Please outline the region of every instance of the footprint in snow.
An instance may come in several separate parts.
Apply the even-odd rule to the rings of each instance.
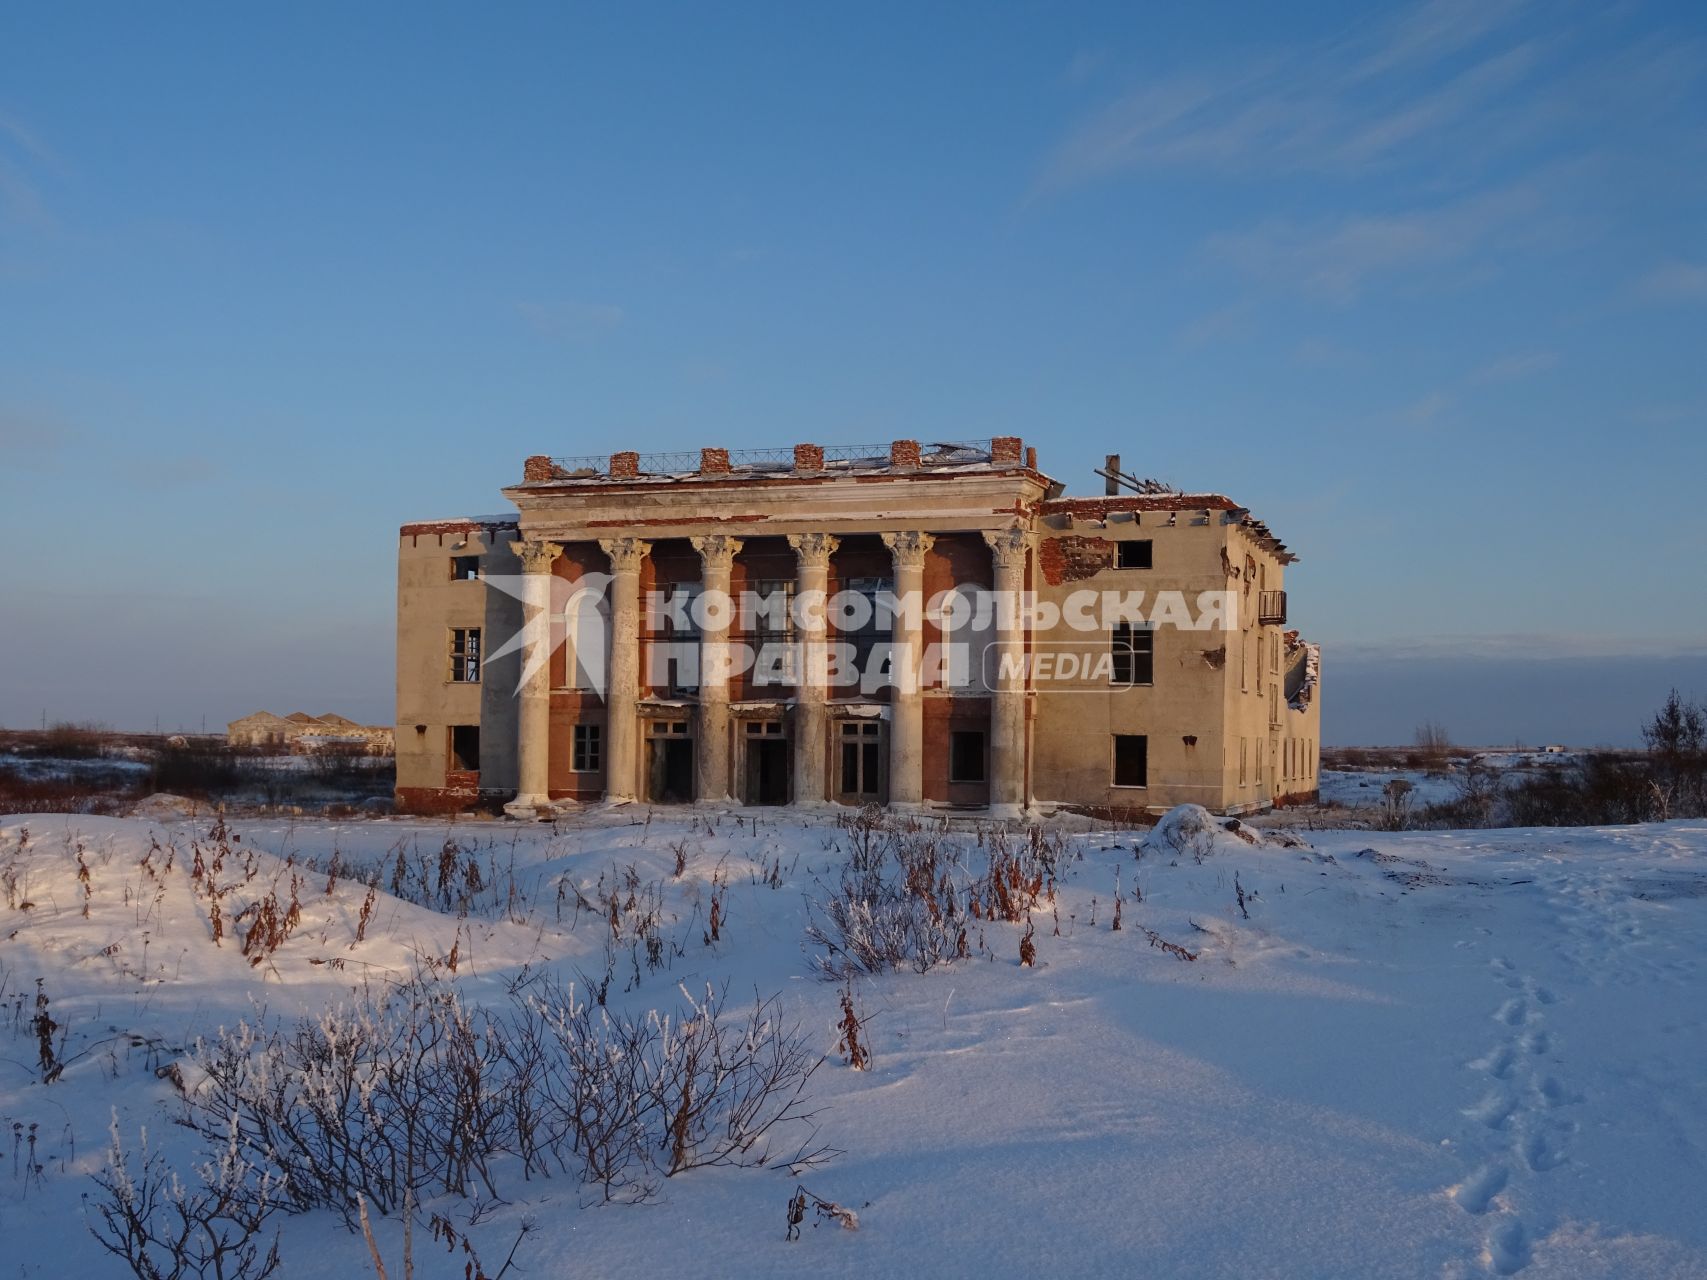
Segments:
[[[1533,1172],[1540,1173],[1549,1171],[1564,1163],[1566,1156],[1561,1145],[1544,1133],[1532,1133],[1522,1141],[1521,1150],[1524,1161]]]
[[[1527,1233],[1519,1220],[1513,1219],[1497,1225],[1490,1233],[1487,1241],[1485,1261],[1494,1272],[1501,1275],[1512,1275],[1523,1269],[1531,1259]]]
[[[1474,1107],[1465,1112],[1467,1116],[1478,1121],[1489,1128],[1496,1129],[1503,1128],[1517,1108],[1517,1104],[1513,1098],[1501,1091],[1495,1091],[1485,1096],[1483,1100]]]
[[[1505,1166],[1500,1164],[1490,1164],[1480,1169],[1452,1191],[1453,1199],[1470,1214],[1481,1215],[1489,1209],[1494,1199],[1506,1186],[1509,1176]]]
[[[1510,1045],[1500,1045],[1482,1058],[1468,1064],[1473,1068],[1484,1071],[1496,1079],[1504,1079],[1508,1077],[1516,1057],[1515,1052]]]
[[[1527,1012],[1526,1003],[1520,999],[1513,998],[1506,1001],[1501,1005],[1494,1015],[1496,1019],[1509,1027],[1516,1027],[1524,1022]]]

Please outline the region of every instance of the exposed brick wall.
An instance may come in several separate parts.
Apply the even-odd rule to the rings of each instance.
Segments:
[[[614,479],[631,479],[639,477],[639,453],[632,451],[617,452],[610,456],[608,475]]]
[[[1041,515],[1067,515],[1081,519],[1104,519],[1112,512],[1234,510],[1238,506],[1230,498],[1216,494],[1164,494],[1160,495],[1125,495],[1109,497],[1061,498],[1042,502],[1038,509]]]
[[[547,455],[535,455],[527,458],[524,463],[524,483],[548,482],[558,477],[558,470]]]
[[[936,535],[933,547],[926,555],[922,575],[922,590],[927,600],[959,584],[974,584],[988,589],[993,583],[990,549],[978,533],[946,533]],[[941,641],[942,632],[938,624],[927,619],[922,624],[923,643],[927,646]]]
[[[700,474],[729,474],[731,469],[729,451],[725,448],[701,448]]]
[[[1025,464],[1028,469],[1035,471],[1038,465],[1038,458],[1037,451],[1035,447],[1028,446],[1025,451]]]
[[[917,440],[898,440],[891,443],[890,466],[896,468],[918,468],[920,464],[920,448]]]
[[[990,699],[984,698],[929,697],[922,700],[923,738],[922,782],[924,799],[934,802],[967,805],[988,804],[990,782],[969,783],[951,782],[949,776],[952,732],[965,730],[983,732],[986,736],[986,777],[989,765]]]
[[[1023,447],[1021,437],[995,437],[991,442],[991,459],[994,464],[1020,464],[1023,457]]]
[[[443,788],[423,787],[398,787],[395,793],[395,809],[400,814],[432,816],[478,811],[495,813],[501,811],[502,801],[499,797],[481,793],[477,787],[449,786]]]
[[[1045,582],[1052,586],[1083,580],[1114,565],[1116,543],[1103,538],[1077,535],[1062,535],[1043,538],[1038,549],[1038,560]]]
[[[808,444],[796,444],[793,451],[795,471],[814,472],[822,471],[824,466],[824,451],[821,445],[806,443]]]
[[[467,520],[451,520],[447,521],[412,522],[400,526],[400,537],[438,536],[460,534],[485,533],[490,541],[500,541],[505,534],[514,532],[518,527],[515,521],[484,523]]]

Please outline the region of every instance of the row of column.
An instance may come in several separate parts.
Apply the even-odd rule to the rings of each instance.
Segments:
[[[1018,609],[1032,537],[1017,527],[983,533],[992,553],[996,597],[995,670],[990,731],[990,807],[994,816],[1018,816],[1026,804],[1025,759],[1026,703],[1021,661],[1025,641]],[[636,801],[640,742],[640,623],[639,572],[652,543],[636,536],[598,540],[611,563],[609,598],[611,641],[607,661],[605,756],[606,801],[615,803]],[[532,817],[549,804],[550,574],[563,545],[547,541],[518,541],[510,544],[523,568],[524,674],[518,696],[518,795],[506,809],[512,816]],[[903,808],[923,805],[922,610],[904,608],[894,622],[888,783],[890,804]],[[793,745],[793,803],[810,806],[826,802],[828,718],[827,624],[822,608],[799,620],[800,669],[797,676]],[[696,797],[719,802],[731,798],[727,616],[701,628]],[[928,532],[906,531],[881,534],[892,555],[896,598],[924,601],[923,567],[935,539]],[[814,532],[787,537],[797,557],[796,598],[827,596],[829,559],[841,543],[833,534]],[[732,562],[744,543],[730,535],[709,535],[689,540],[702,557],[702,591],[729,593]]]

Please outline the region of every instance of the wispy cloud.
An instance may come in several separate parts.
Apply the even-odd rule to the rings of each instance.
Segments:
[[[1099,48],[1081,49],[1075,53],[1063,74],[1064,81],[1070,85],[1081,85],[1091,79],[1107,61],[1107,50]]]
[[[1558,359],[1557,353],[1543,350],[1512,353],[1495,359],[1444,385],[1433,389],[1392,411],[1382,419],[1383,423],[1418,430],[1426,430],[1453,424],[1465,416],[1459,411],[1465,407],[1473,410],[1477,390],[1494,384],[1507,383],[1537,376],[1556,366]]]
[[[1204,246],[1211,259],[1262,280],[1298,288],[1310,295],[1336,302],[1353,302],[1371,278],[1454,264],[1512,232],[1527,236],[1532,225],[1528,217],[1542,206],[1542,192],[1536,184],[1524,182],[1461,200],[1394,213],[1363,214],[1317,223],[1273,220],[1250,230],[1212,235]]]
[[[547,303],[524,301],[516,304],[517,313],[540,334],[559,341],[582,343],[598,338],[620,327],[626,320],[626,312],[620,306],[573,301]]]
[[[1071,129],[1046,160],[1038,189],[1060,189],[1121,171],[1153,165],[1239,170],[1352,170],[1422,143],[1446,141],[1453,132],[1472,127],[1480,113],[1536,76],[1548,51],[1536,41],[1496,43],[1495,36],[1527,7],[1524,0],[1428,0],[1395,19],[1359,26],[1310,48],[1278,51],[1236,64],[1162,77],[1139,85]]]
[[[1187,348],[1195,348],[1234,338],[1248,329],[1254,307],[1252,301],[1245,299],[1228,305],[1201,316],[1187,325],[1180,335],[1180,343]]]
[[[1659,265],[1647,273],[1637,282],[1636,293],[1646,300],[1669,302],[1688,302],[1707,301],[1707,264],[1678,260],[1674,260]]]
[[[0,112],[0,220],[39,228],[52,227],[53,220],[41,191],[40,170],[51,166],[53,158],[43,143],[16,118]]]
[[[1508,354],[1491,361],[1470,375],[1467,381],[1470,385],[1484,385],[1517,381],[1538,375],[1555,367],[1559,359],[1557,352],[1541,350]]]
[[[1321,369],[1345,367],[1361,363],[1364,359],[1362,353],[1343,345],[1321,337],[1312,337],[1301,340],[1292,351],[1291,356],[1293,362],[1304,367]]]

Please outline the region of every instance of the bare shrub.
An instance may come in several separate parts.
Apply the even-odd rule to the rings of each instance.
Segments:
[[[280,1205],[281,1187],[277,1173],[248,1159],[234,1127],[213,1158],[197,1170],[197,1185],[187,1186],[148,1145],[146,1131],[135,1159],[123,1148],[115,1110],[105,1169],[91,1176],[100,1193],[93,1203],[98,1219],[87,1226],[101,1247],[124,1261],[139,1280],[186,1280],[191,1277],[219,1280],[263,1280],[277,1272],[281,1264],[277,1234],[269,1243],[262,1237],[269,1219]]]
[[[1499,774],[1485,765],[1472,762],[1455,779],[1455,794],[1451,799],[1428,807],[1424,815],[1428,824],[1454,828],[1484,828],[1494,825],[1498,819],[1504,795],[1504,788]]]
[[[1447,770],[1452,748],[1450,736],[1443,724],[1430,718],[1416,728],[1414,741],[1417,748],[1417,763],[1431,773],[1440,774]]]
[[[1032,828],[1017,846],[1009,831],[981,831],[978,850],[970,854],[944,839],[941,828],[879,829],[875,818],[864,818],[853,828],[859,833],[837,883],[808,899],[807,943],[817,949],[811,960],[822,976],[839,982],[857,974],[875,975],[908,967],[918,973],[970,955],[969,923],[984,920],[1020,924],[1039,906],[1054,899],[1059,868],[1067,852],[1062,836]]]
[[[725,1016],[723,992],[710,988],[677,1011],[625,1017],[577,998],[574,989],[540,985],[515,992],[507,1016],[466,1008],[449,987],[425,973],[409,983],[285,1029],[244,1025],[195,1050],[202,1083],[188,1095],[188,1123],[210,1139],[231,1131],[246,1155],[278,1173],[291,1210],[332,1209],[354,1229],[361,1199],[389,1215],[434,1194],[498,1196],[494,1166],[502,1156],[518,1157],[525,1177],[560,1168],[611,1197],[646,1198],[660,1179],[706,1165],[755,1166],[773,1158],[772,1138],[810,1122],[803,1091],[821,1060],[797,1027],[783,1024],[774,1001],[757,1000],[746,1014]],[[825,1153],[809,1148],[809,1135],[786,1153],[791,1162],[811,1162]]]
[[[837,1050],[852,1069],[862,1071],[869,1069],[871,1062],[870,1050],[860,1039],[865,1023],[855,1010],[851,985],[845,986],[841,995],[841,1017],[838,1023],[838,1035]]]
[[[1411,798],[1414,791],[1414,784],[1404,778],[1394,778],[1385,783],[1382,789],[1382,804],[1376,825],[1381,829],[1393,831],[1404,830],[1410,825],[1411,811]]]
[[[798,1241],[808,1206],[813,1208],[820,1222],[830,1222],[850,1231],[858,1230],[859,1224],[857,1213],[837,1203],[818,1196],[798,1183],[788,1205],[785,1241]]]

